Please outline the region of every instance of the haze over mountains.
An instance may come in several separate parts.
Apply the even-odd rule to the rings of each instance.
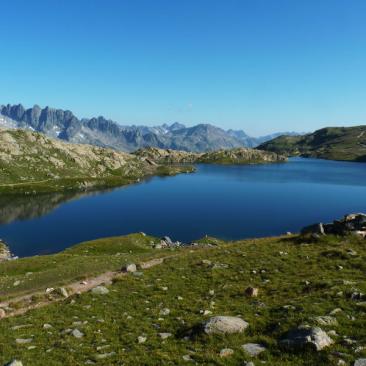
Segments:
[[[26,109],[21,104],[15,105],[0,105],[0,126],[14,128],[28,129],[46,134],[47,136],[75,143],[91,144],[129,152],[148,146],[198,152],[217,150],[222,148],[249,147],[255,147],[280,135],[299,135],[293,132],[282,132],[260,137],[251,137],[241,130],[224,130],[209,124],[199,124],[190,128],[177,122],[170,125],[166,124],[154,127],[144,126],[123,126],[111,120],[101,117],[86,119],[79,119],[69,110],[56,109],[48,107],[42,108],[36,105],[32,108]]]

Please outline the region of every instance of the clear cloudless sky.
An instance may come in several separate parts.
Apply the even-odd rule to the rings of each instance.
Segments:
[[[21,103],[27,107],[37,104],[72,110],[79,117],[105,116],[123,124],[143,124],[152,125],[177,121],[191,125],[199,123],[211,123],[224,128],[244,129],[248,134],[259,135],[277,131],[309,131],[326,126],[366,124],[366,0],[0,0],[1,19],[0,24],[0,104]]]

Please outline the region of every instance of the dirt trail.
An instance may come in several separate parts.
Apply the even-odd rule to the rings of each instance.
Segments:
[[[111,285],[114,278],[127,275],[129,272],[115,271],[110,271],[101,274],[95,277],[92,277],[82,281],[78,281],[60,286],[56,287],[58,288],[63,287],[67,289],[68,297],[78,293],[84,293],[99,285]],[[18,308],[11,312],[5,314],[2,318],[15,316],[23,314],[30,310],[42,307],[60,301],[67,299],[67,297],[60,297],[49,300],[42,300],[37,303],[32,303],[32,296],[45,295],[45,291],[38,291],[33,293],[16,297],[0,303],[0,308],[6,309],[10,303],[24,303],[23,307]],[[142,269],[147,269],[164,263],[165,260],[177,256],[177,254],[153,259],[148,261],[139,263],[138,266]]]

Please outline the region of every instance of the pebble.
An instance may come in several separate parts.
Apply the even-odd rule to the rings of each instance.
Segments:
[[[91,291],[93,294],[102,295],[108,294],[109,292],[108,288],[107,288],[104,286],[98,286],[94,287]]]
[[[16,341],[17,344],[25,344],[30,343],[34,340],[31,338],[26,338],[28,339],[21,338],[17,338]]]
[[[147,339],[147,337],[143,336],[139,336],[137,339],[139,344],[145,343]]]
[[[243,345],[242,346],[243,350],[249,355],[252,357],[254,357],[265,351],[266,349],[265,347],[259,344],[253,343],[248,343]]]
[[[76,338],[81,338],[85,335],[77,329],[75,329],[70,333]]]
[[[231,356],[234,352],[234,350],[229,348],[223,348],[225,349],[221,349],[220,352],[220,357],[224,358],[225,357]]]
[[[170,309],[168,308],[164,308],[160,310],[159,315],[165,316],[170,314]]]

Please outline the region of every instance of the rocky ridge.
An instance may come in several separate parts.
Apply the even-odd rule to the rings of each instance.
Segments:
[[[285,156],[270,152],[247,148],[237,148],[226,150],[221,150],[203,153],[196,153],[166,149],[162,149],[150,147],[145,149],[139,149],[133,154],[146,160],[158,163],[170,164],[179,163],[206,163],[229,164],[245,164],[260,163],[283,162],[287,160]]]

